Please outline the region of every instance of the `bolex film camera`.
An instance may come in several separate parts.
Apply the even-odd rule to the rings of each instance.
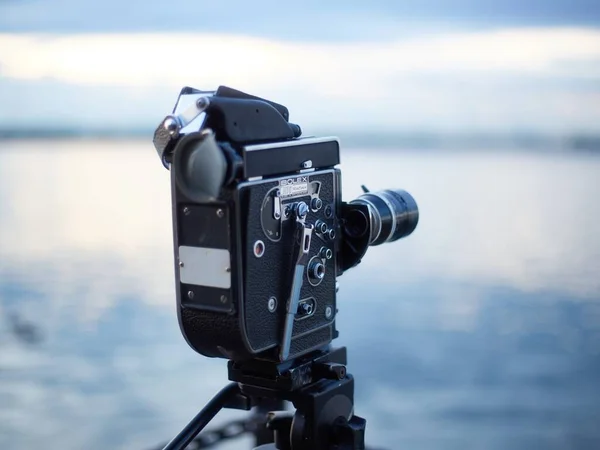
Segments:
[[[353,416],[353,379],[345,370],[346,348],[332,350],[329,345],[336,336],[336,278],[358,264],[369,246],[395,241],[412,233],[418,223],[418,210],[414,199],[404,190],[369,191],[349,202],[342,201],[339,141],[330,137],[303,137],[299,126],[290,122],[286,106],[222,86],[215,91],[207,92],[186,87],[181,92],[173,112],[162,121],[154,134],[154,144],[161,160],[171,173],[172,208],[178,317],[182,334],[193,349],[206,356],[229,359],[229,379],[235,382],[227,395],[247,398],[249,407],[256,398],[279,397],[293,402],[303,418],[289,421],[276,448],[287,448],[290,433],[290,448],[330,448],[333,439],[327,431],[335,421],[332,417],[344,417],[348,427]],[[315,385],[321,397],[326,390],[333,404],[304,401],[315,396]],[[190,436],[179,436],[166,448],[176,448]],[[320,386],[325,380],[336,380],[331,386]],[[323,419],[323,409],[333,412]],[[340,395],[348,400],[339,404]]]

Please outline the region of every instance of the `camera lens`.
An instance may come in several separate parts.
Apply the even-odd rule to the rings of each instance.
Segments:
[[[349,203],[357,203],[367,205],[369,210],[370,233],[369,245],[379,245],[383,243],[395,241],[412,233],[417,226],[419,215],[417,204],[411,195],[402,190],[384,190],[382,191],[366,193]]]

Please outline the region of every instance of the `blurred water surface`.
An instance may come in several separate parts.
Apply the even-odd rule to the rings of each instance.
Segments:
[[[349,346],[350,370],[357,378],[356,413],[367,418],[367,442],[389,448],[448,449],[595,449],[600,447],[600,160],[592,155],[517,153],[452,153],[345,149],[342,158],[344,195],[347,200],[360,194],[360,183],[373,189],[400,187],[409,190],[418,201],[422,217],[415,234],[406,240],[370,249],[362,264],[342,276],[339,298],[338,343]],[[175,314],[168,171],[163,169],[148,141],[6,141],[0,143],[0,448],[143,449],[170,439],[226,381],[225,360],[208,360],[192,352],[180,335]],[[241,413],[227,412],[218,417],[217,423]],[[236,448],[250,448],[247,439]]]

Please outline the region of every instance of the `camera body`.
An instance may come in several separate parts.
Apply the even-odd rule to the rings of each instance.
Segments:
[[[277,362],[291,360],[326,346],[336,337],[336,277],[360,262],[368,246],[395,240],[412,232],[417,224],[418,212],[412,197],[402,191],[387,191],[377,194],[366,194],[349,203],[342,202],[339,141],[335,138],[301,138],[300,127],[288,121],[289,113],[282,105],[222,86],[212,93],[188,88],[183,89],[173,112],[163,120],[155,132],[154,144],[164,165],[171,170],[172,207],[178,319],[182,333],[192,349],[206,356],[241,361],[256,359]]]
[[[177,300],[181,330],[189,344],[201,354],[237,360],[252,358],[259,354],[263,358],[277,360],[277,347],[280,343],[295,262],[293,257],[296,231],[294,216],[287,211],[300,201],[310,206],[306,221],[326,225],[313,233],[309,250],[309,258],[300,292],[299,305],[306,313],[296,315],[289,356],[293,358],[330,342],[335,336],[337,235],[340,206],[340,170],[331,168],[336,160],[330,160],[330,167],[308,172],[293,172],[242,181],[224,189],[220,194],[221,201],[204,204],[194,203],[178,188],[177,170],[171,170],[175,259],[176,259]],[[336,140],[303,139],[292,143],[300,149],[305,146],[339,148]],[[268,148],[285,153],[285,142]],[[320,263],[322,277],[309,274]],[[260,146],[246,146],[245,151],[258,153]]]

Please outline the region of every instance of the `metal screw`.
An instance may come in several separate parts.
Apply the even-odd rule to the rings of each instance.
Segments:
[[[311,304],[307,303],[302,303],[299,307],[299,314],[307,316],[312,314],[313,310],[313,306]]]
[[[268,308],[269,312],[273,312],[276,310],[277,306],[277,301],[275,297],[271,297],[268,301]]]
[[[196,104],[197,108],[201,110],[202,110],[206,109],[209,105],[209,99],[206,97],[201,97],[197,100]]]
[[[307,160],[302,163],[302,168],[307,169],[312,168],[313,162],[312,164],[312,160]]]
[[[231,268],[229,267],[228,267],[225,269],[227,273],[230,273],[231,272]]]
[[[220,302],[224,304],[225,303],[226,303],[228,299],[227,300],[227,296],[223,295],[221,295],[220,298]]]
[[[309,209],[307,204],[304,202],[299,202],[297,206],[297,211],[298,217],[302,219],[306,217],[308,213]]]
[[[327,319],[331,319],[333,312],[331,307],[329,306],[327,306],[325,311],[325,315]]]
[[[217,217],[222,218],[224,217],[224,211],[221,209],[217,209],[216,213]]]
[[[325,209],[325,215],[328,219],[329,218],[333,215],[333,213],[331,205],[327,205]]]
[[[194,297],[194,292],[192,291],[188,291],[187,295],[189,299],[193,299]]]
[[[178,121],[176,117],[172,116],[168,116],[163,122],[163,126],[167,132],[171,135],[172,135],[176,134],[179,130],[180,126]]]
[[[184,267],[184,265],[183,261],[180,260],[178,263],[179,267],[182,268]]]
[[[184,207],[183,209],[183,213],[186,215],[189,215],[190,213],[190,209],[188,207]]]

